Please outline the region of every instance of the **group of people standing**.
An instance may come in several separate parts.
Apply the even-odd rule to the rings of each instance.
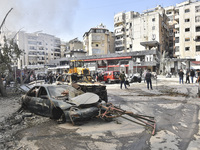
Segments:
[[[195,76],[195,72],[192,68],[191,70],[187,69],[186,73],[184,73],[182,69],[181,68],[178,74],[179,76],[179,83],[181,84],[182,83],[183,85],[184,81],[183,82],[184,78],[184,74],[187,74],[186,75],[186,79],[185,83],[188,83],[189,85],[190,81],[190,77],[191,79],[191,83],[194,83],[194,78],[196,75]],[[200,75],[198,71],[197,72],[197,76],[199,76]]]
[[[152,85],[152,80],[151,79],[153,75],[151,74],[150,69],[146,71],[144,77],[144,81],[148,82],[147,83],[147,89],[149,89],[153,90]],[[119,76],[120,80],[120,86],[121,90],[122,88],[123,83],[126,90],[127,88],[126,83],[127,85],[126,81],[127,83],[126,78],[126,76],[124,72],[125,71],[122,71]]]

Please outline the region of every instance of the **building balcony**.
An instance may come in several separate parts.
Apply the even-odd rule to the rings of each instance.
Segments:
[[[115,33],[115,36],[124,35],[125,33],[126,32],[123,31]]]
[[[115,42],[124,41],[124,38],[119,38],[121,39],[115,39]]]
[[[125,50],[123,49],[115,49],[115,53],[124,53]]]
[[[117,24],[124,23],[125,20],[123,19],[119,19],[118,21],[114,21],[114,24]]]
[[[175,55],[178,56],[180,55],[180,52],[175,52]]]
[[[100,38],[92,38],[91,40],[92,42],[96,42],[101,43],[102,39]]]
[[[58,50],[54,50],[54,53],[60,53],[62,51]]]
[[[32,57],[37,57],[37,54],[30,54],[27,56]]]
[[[175,43],[175,46],[180,46],[180,43]]]
[[[123,23],[122,25],[120,25],[113,28],[115,29],[120,29],[124,27]]]
[[[179,15],[175,15],[175,18],[173,18],[177,21],[179,21],[179,17],[181,17]]]
[[[180,33],[178,32],[176,32],[175,35],[175,37],[180,37]]]
[[[37,61],[40,62],[45,62],[45,60],[43,59],[39,59],[38,57]]]
[[[175,28],[179,28],[181,26],[179,24],[175,24]]]
[[[123,44],[118,44],[114,46],[117,48],[126,46]]]
[[[33,52],[34,50],[34,52],[38,50],[36,49],[30,49],[28,50]]]
[[[60,59],[60,56],[54,56],[54,59]]]

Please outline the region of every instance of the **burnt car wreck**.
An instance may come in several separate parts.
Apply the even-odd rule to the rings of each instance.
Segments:
[[[49,117],[52,119],[58,120],[60,122],[71,122],[74,126],[78,122],[88,120],[94,118],[100,118],[104,120],[113,120],[111,118],[122,117],[131,121],[150,128],[154,136],[156,123],[154,117],[134,114],[133,112],[129,112],[121,109],[117,107],[110,103],[105,103],[97,94],[89,92],[83,92],[80,87],[76,83],[71,85],[37,85],[30,89],[26,94],[22,96],[22,105],[21,110],[27,110],[38,115]],[[130,117],[126,117],[126,115]]]

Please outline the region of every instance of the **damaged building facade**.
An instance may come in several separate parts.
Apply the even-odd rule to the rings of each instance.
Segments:
[[[84,48],[87,53],[88,56],[93,55],[102,55],[107,54],[114,53],[114,37],[115,39],[113,32],[111,32],[107,29],[106,29],[105,25],[101,24],[96,27],[91,29],[83,35],[83,42]]]

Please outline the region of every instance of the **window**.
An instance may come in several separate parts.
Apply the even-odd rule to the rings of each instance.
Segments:
[[[37,45],[37,42],[35,41],[28,41],[28,44],[35,45]]]
[[[190,11],[190,9],[185,9],[185,13],[191,12]]]
[[[195,22],[200,22],[200,16],[196,16],[195,18]]]
[[[176,47],[175,48],[175,52],[179,52],[179,46],[178,46]]]
[[[190,28],[185,28],[185,32],[189,32],[190,30]]]
[[[197,45],[196,47],[196,51],[200,51],[200,45]]]
[[[196,26],[196,32],[200,32],[200,26]]]
[[[179,43],[179,37],[176,37],[175,39],[175,43]]]
[[[190,22],[190,19],[185,19],[185,22]]]
[[[155,22],[155,18],[152,18],[152,22]]]
[[[103,30],[99,29],[96,29],[96,33],[103,33]]]
[[[155,26],[152,26],[152,30],[155,30]]]
[[[195,12],[200,12],[200,4],[199,6],[195,6]]]
[[[96,47],[98,47],[98,44],[96,44]]]
[[[190,47],[185,47],[185,51],[189,51],[190,49]]]
[[[170,11],[168,11],[167,14],[172,14],[172,12]]]
[[[29,49],[32,50],[37,50],[36,47],[32,46],[30,46]]]
[[[185,41],[190,41],[190,38],[185,38]]]
[[[196,36],[195,40],[196,42],[200,42],[200,36]]]

